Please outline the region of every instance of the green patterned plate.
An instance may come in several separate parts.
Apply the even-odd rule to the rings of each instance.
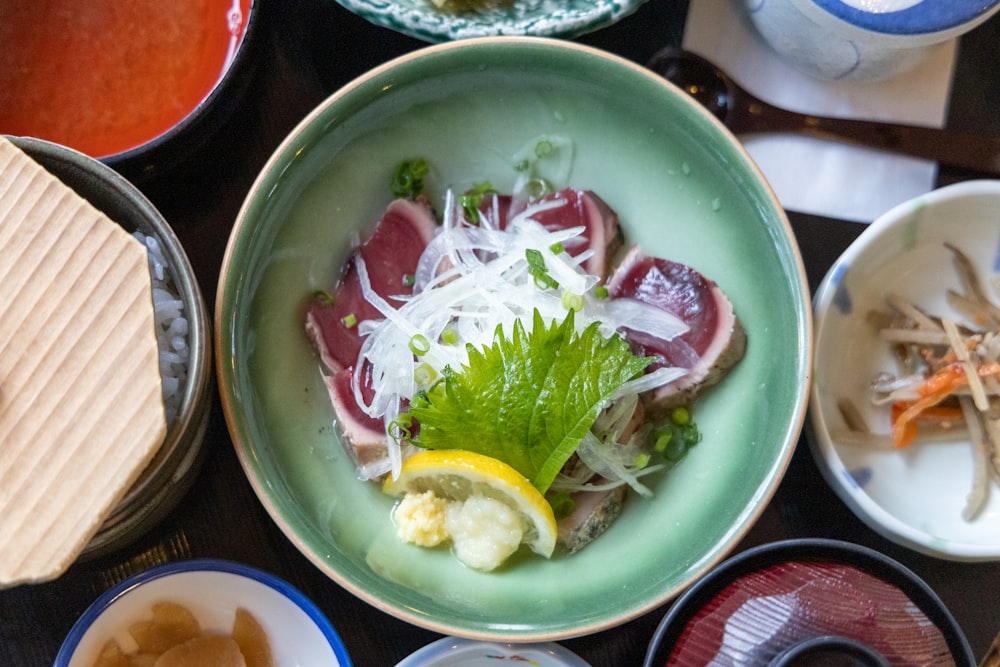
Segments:
[[[497,37],[431,46],[376,69],[337,92],[304,120],[275,152],[249,193],[234,227],[223,266],[217,299],[218,377],[226,416],[239,458],[257,495],[284,533],[316,566],[349,591],[390,614],[441,633],[485,640],[530,642],[581,635],[617,625],[660,606],[722,559],[742,538],[762,512],[785,471],[804,419],[812,336],[808,292],[797,245],[772,191],[735,139],[683,93],[645,69],[600,51],[558,40]],[[446,550],[427,550],[400,543],[389,517],[393,501],[372,484],[360,482],[339,441],[317,363],[303,332],[304,308],[314,289],[330,289],[355,235],[374,224],[388,203],[390,178],[400,161],[421,155],[435,165],[437,182],[461,187],[487,178],[501,191],[513,186],[512,153],[546,132],[570,137],[575,147],[570,184],[594,190],[619,212],[626,238],[651,253],[686,262],[718,282],[731,299],[750,337],[746,356],[733,373],[695,406],[704,439],[669,476],[653,480],[655,499],[632,498],[611,530],[573,557],[521,557],[501,572],[485,574],[465,568]]]
[[[478,11],[450,12],[436,8],[431,0],[337,0],[342,6],[373,23],[431,43],[477,37],[494,36],[535,36],[572,38],[613,24],[637,10],[646,0],[515,0],[494,3],[495,7]]]

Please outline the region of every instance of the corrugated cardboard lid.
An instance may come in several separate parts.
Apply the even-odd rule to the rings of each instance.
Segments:
[[[166,431],[147,251],[136,239],[0,136],[0,280],[5,298],[0,299],[0,586],[56,578],[69,567],[163,442]]]

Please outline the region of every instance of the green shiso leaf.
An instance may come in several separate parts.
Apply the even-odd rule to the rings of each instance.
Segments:
[[[410,414],[420,423],[419,446],[435,449],[466,449],[501,459],[522,473],[543,494],[589,430],[612,394],[623,384],[639,375],[651,360],[634,356],[625,341],[618,336],[603,338],[595,322],[576,335],[572,310],[563,321],[546,324],[536,309],[530,333],[518,319],[509,339],[498,325],[492,345],[478,349],[469,345],[469,361],[459,372],[447,366],[442,372],[443,380],[411,401]]]

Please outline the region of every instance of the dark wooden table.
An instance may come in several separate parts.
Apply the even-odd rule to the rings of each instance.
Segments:
[[[241,470],[217,400],[206,439],[207,459],[190,493],[166,519],[129,547],[101,559],[77,564],[55,582],[0,590],[0,666],[39,667],[51,664],[63,639],[77,618],[100,593],[130,574],[164,562],[197,557],[215,557],[244,562],[283,577],[314,600],[335,624],[356,666],[390,666],[440,636],[384,614],[339,588],[301,555],[266,514]],[[286,133],[323,98],[371,67],[425,44],[369,24],[341,8],[334,0],[271,0],[263,3],[265,21],[258,45],[260,61],[250,88],[226,126],[181,169],[141,186],[176,230],[195,267],[211,312],[224,248],[239,207],[255,175]],[[851,541],[877,549],[910,568],[936,591],[959,622],[976,656],[984,655],[1000,627],[1000,563],[966,564],[933,559],[898,546],[872,532],[839,501],[822,479],[802,438],[785,478],[764,514],[738,549],[794,537],[824,537]],[[1000,81],[995,64],[1000,51],[1000,21],[989,22],[963,38],[948,123],[960,129],[1000,133]],[[680,42],[686,8],[686,0],[651,0],[630,18],[578,40],[644,63],[667,41]],[[561,642],[596,667],[639,665],[665,607],[615,629]],[[803,254],[811,289],[815,288],[834,259],[860,233],[863,225],[788,212]],[[941,173],[941,184],[971,178],[976,174]]]

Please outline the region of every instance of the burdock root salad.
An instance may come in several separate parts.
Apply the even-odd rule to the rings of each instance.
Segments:
[[[383,492],[399,498],[391,517],[402,540],[425,547],[449,547],[467,567],[494,571],[523,546],[544,557],[576,552],[604,532],[622,511],[627,494],[652,495],[645,476],[673,467],[701,437],[689,407],[703,390],[720,380],[743,356],[746,337],[730,303],[717,285],[690,267],[629,248],[614,267],[623,240],[616,213],[594,192],[566,187],[559,189],[533,176],[533,161],[524,161],[512,193],[500,194],[485,182],[458,194],[447,191],[436,209],[422,185],[430,165],[419,159],[401,164],[393,184],[394,199],[370,235],[353,250],[332,290],[312,294],[304,327],[322,362],[322,372],[342,438],[361,479],[382,484]],[[558,147],[543,139],[536,152],[549,155]]]

